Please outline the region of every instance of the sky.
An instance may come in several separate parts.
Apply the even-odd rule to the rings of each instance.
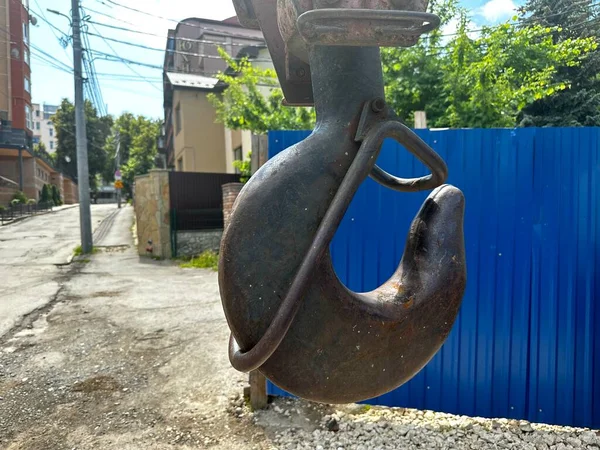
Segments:
[[[117,115],[126,112],[162,119],[162,67],[166,42],[167,30],[175,27],[178,21],[191,17],[223,20],[236,14],[230,0],[81,0],[82,6],[89,19],[87,26],[90,46],[93,50],[155,67],[149,67],[128,63],[105,60],[106,56],[98,55],[94,62],[104,103],[109,114]],[[70,31],[69,19],[46,10],[51,9],[69,16],[71,0],[29,0],[31,15],[38,19],[36,26],[31,25],[31,49],[32,87],[33,103],[59,104],[63,97],[73,100],[73,77],[67,70],[72,67],[72,48],[70,44],[64,48],[61,42]],[[473,26],[497,23],[513,17],[517,4],[512,0],[463,0],[462,4],[471,12]],[[108,40],[106,38],[144,45],[158,50],[147,50]],[[142,34],[109,28],[98,24],[108,25],[142,31]],[[142,10],[148,14],[137,13],[118,5]],[[57,64],[65,69],[59,70]]]

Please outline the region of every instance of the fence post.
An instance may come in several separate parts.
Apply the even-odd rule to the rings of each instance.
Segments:
[[[249,374],[250,392],[250,402],[253,410],[265,409],[268,405],[267,384],[267,379],[262,373],[256,370]],[[252,164],[251,169],[253,174],[257,172],[259,168],[263,166],[267,162],[268,156],[268,135],[252,135]]]
[[[171,250],[173,259],[178,257],[177,240],[177,212],[175,208],[171,208]]]

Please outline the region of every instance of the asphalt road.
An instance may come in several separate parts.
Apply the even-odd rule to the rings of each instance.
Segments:
[[[80,241],[79,220],[79,208],[75,207],[48,214],[33,217],[10,225],[0,227],[0,337],[17,324],[26,315],[52,301],[61,289],[61,279],[69,270],[67,263]],[[103,231],[98,229],[103,221],[114,222],[116,217],[116,205],[92,205],[92,222],[94,231]],[[110,227],[104,226],[103,236],[109,233]]]

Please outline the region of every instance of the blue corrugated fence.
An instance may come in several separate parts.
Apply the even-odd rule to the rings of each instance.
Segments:
[[[488,417],[522,418],[537,422],[600,427],[600,304],[600,197],[600,128],[450,130],[440,131],[419,130],[418,134],[447,161],[450,171],[449,182],[463,190],[468,201],[465,223],[468,269],[468,286],[459,318],[446,344],[426,368],[404,387],[367,403],[409,407]],[[368,178],[359,190],[332,244],[334,265],[341,280],[354,291],[371,291],[389,278],[399,263],[409,225],[428,193],[402,194],[383,188]],[[398,144],[390,140],[386,142],[378,162],[385,170],[404,177],[425,175],[426,169]],[[270,158],[307,136],[308,132],[270,132],[269,150]],[[270,393],[283,394],[277,387],[269,385]]]

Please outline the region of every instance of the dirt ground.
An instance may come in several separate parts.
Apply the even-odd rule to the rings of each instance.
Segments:
[[[176,449],[199,448],[224,449],[271,449],[267,434],[263,428],[255,425],[240,396],[248,378],[230,367],[226,353],[228,330],[221,308],[215,272],[182,269],[173,263],[140,259],[133,250],[132,242],[123,245],[106,248],[86,261],[63,267],[55,279],[61,288],[50,304],[32,314],[0,340],[0,448],[13,450],[106,449]]]

